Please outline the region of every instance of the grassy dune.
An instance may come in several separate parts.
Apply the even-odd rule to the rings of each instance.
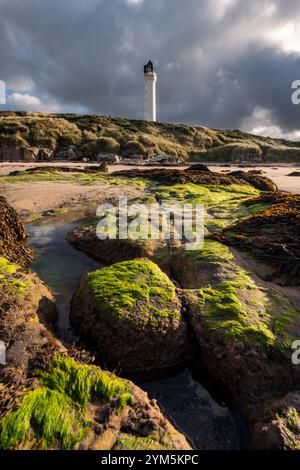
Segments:
[[[175,156],[183,160],[224,161],[234,161],[240,159],[259,161],[300,161],[300,143],[252,135],[235,130],[215,130],[200,126],[190,126],[178,124],[156,123],[112,117],[93,115],[56,114],[15,112],[0,112],[0,145],[18,147],[27,146],[50,149],[58,151],[71,145],[75,146],[85,156],[92,158],[101,152],[117,153],[127,157],[135,154],[150,155],[164,153]]]

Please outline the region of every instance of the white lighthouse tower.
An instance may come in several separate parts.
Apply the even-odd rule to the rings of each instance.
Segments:
[[[144,66],[145,91],[144,117],[145,121],[156,121],[156,88],[157,74],[155,73],[153,64],[151,60]]]

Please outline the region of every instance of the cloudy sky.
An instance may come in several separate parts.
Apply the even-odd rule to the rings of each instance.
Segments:
[[[300,80],[300,0],[0,0],[0,79],[7,83],[7,105],[0,108],[36,111],[95,113],[139,118],[143,117],[143,65],[150,57],[154,61],[158,74],[158,119],[162,121],[200,124],[218,128],[237,128],[258,133],[300,140],[300,107],[291,103],[291,85],[294,80]]]

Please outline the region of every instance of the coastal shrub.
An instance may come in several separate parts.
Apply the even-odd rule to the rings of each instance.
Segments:
[[[96,142],[98,151],[100,152],[107,153],[118,153],[120,149],[120,145],[119,144],[114,138],[110,137],[99,137]]]

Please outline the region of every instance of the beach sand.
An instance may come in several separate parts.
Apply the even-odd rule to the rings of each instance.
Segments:
[[[119,188],[115,186],[106,185],[100,182],[95,184],[85,186],[69,182],[45,181],[41,182],[13,182],[15,183],[0,182],[0,194],[6,197],[8,201],[18,212],[23,219],[27,221],[34,217],[34,214],[39,214],[51,210],[57,210],[64,207],[90,207],[91,214],[95,209],[95,207],[105,199],[115,199],[120,195],[125,193],[128,197],[134,197],[136,191],[134,188],[126,187]],[[247,167],[246,168],[235,165],[228,167],[210,164],[209,168],[214,171],[221,172],[227,172],[237,170],[247,171],[251,169],[262,170],[264,175],[270,178],[278,185],[279,190],[295,194],[300,192],[300,177],[294,177],[288,176],[290,173],[297,170],[297,166],[279,164]],[[69,166],[82,168],[88,164],[60,163],[44,164],[4,163],[0,164],[0,176],[6,176],[12,171],[28,169],[28,168],[42,166]],[[142,168],[151,171],[151,167],[137,166],[114,165],[109,167],[109,173],[122,170],[128,170],[131,168]],[[182,166],[180,168],[186,168]]]

